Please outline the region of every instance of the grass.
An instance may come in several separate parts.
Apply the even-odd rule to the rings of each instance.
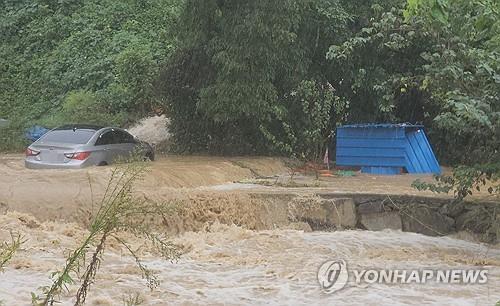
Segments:
[[[144,299],[141,297],[139,293],[134,293],[136,294],[130,294],[125,298],[124,298],[123,302],[125,306],[136,306],[141,305],[144,303]]]
[[[0,244],[0,271],[1,273],[3,269],[6,265],[13,257],[24,241],[23,242],[22,238],[20,234],[13,234],[11,231],[10,236],[11,234],[11,241],[9,242],[4,242]],[[3,306],[4,304],[2,300],[0,300],[0,306]]]
[[[11,241],[9,242],[4,242],[0,244],[0,272],[5,267],[7,263],[11,260],[18,249],[19,249],[23,242],[22,238],[20,234],[13,234],[11,231]]]
[[[37,305],[53,305],[62,294],[69,291],[69,287],[78,283],[79,287],[76,294],[75,305],[84,305],[91,287],[95,282],[97,273],[104,259],[104,253],[108,241],[114,239],[126,249],[136,262],[148,287],[152,290],[157,287],[160,283],[154,272],[147,267],[129,244],[122,237],[122,233],[130,233],[134,236],[142,239],[155,249],[164,260],[174,261],[180,256],[177,248],[163,236],[155,234],[149,221],[153,217],[159,217],[171,214],[173,210],[173,206],[169,204],[160,204],[135,198],[132,193],[134,183],[142,177],[146,170],[146,166],[144,162],[135,161],[130,163],[121,164],[114,169],[111,175],[104,195],[98,206],[97,210],[90,215],[89,233],[78,247],[70,253],[63,268],[51,274],[52,284],[48,286],[40,287],[41,294],[32,293],[32,304]]]

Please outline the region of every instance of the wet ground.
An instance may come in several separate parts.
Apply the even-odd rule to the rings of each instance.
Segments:
[[[411,183],[416,179],[432,181],[432,177],[407,175],[395,176],[371,176],[358,173],[352,177],[321,177],[318,181],[312,176],[296,175],[292,183],[290,183],[289,170],[279,158],[248,157],[232,158],[197,156],[160,156],[157,161],[150,164],[150,170],[136,186],[136,191],[151,199],[160,201],[176,192],[219,192],[234,191],[238,192],[317,193],[344,194],[352,193],[438,196],[429,192],[420,192],[411,187]],[[78,221],[74,218],[76,212],[98,198],[103,192],[113,168],[112,166],[91,168],[78,170],[35,170],[25,169],[22,155],[0,155],[0,212],[13,211],[26,212],[34,215],[41,220],[63,219],[69,221]],[[276,182],[285,187],[274,186]]]
[[[107,185],[113,167],[111,166],[72,170],[51,169],[47,170],[31,170],[24,167],[24,157],[20,155],[2,155],[0,159],[0,212],[11,211],[27,212],[34,215],[41,220],[62,219],[75,222],[75,213],[83,207],[87,207],[93,200],[97,201]],[[242,180],[248,180],[254,178],[257,171],[259,175],[268,176],[286,172],[286,168],[278,158],[231,158],[195,156],[186,157],[170,156],[168,157],[159,157],[157,161],[150,163],[149,170],[142,181],[138,182],[135,189],[137,193],[159,201],[175,192],[202,189],[202,187],[226,184]]]

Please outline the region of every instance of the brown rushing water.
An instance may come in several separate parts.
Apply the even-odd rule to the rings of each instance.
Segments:
[[[162,284],[154,291],[147,290],[133,261],[117,243],[109,243],[97,281],[92,287],[87,305],[120,305],[128,295],[138,293],[144,300],[144,305],[163,305],[182,304],[186,305],[297,304],[374,305],[388,304],[403,305],[494,305],[500,298],[500,250],[498,246],[489,246],[448,237],[429,237],[417,234],[394,231],[371,232],[365,231],[307,232],[291,230],[275,230],[255,231],[215,223],[198,232],[187,232],[175,237],[174,241],[183,247],[184,253],[178,263],[171,263],[160,260],[143,248],[140,252],[148,266],[157,272]],[[8,230],[14,228],[23,234],[27,242],[0,276],[0,299],[7,305],[30,305],[30,291],[36,291],[39,286],[48,285],[50,272],[57,270],[64,262],[64,257],[86,233],[78,224],[50,222],[40,223],[30,216],[17,213],[10,213],[0,217],[0,240],[8,239]],[[482,285],[437,284],[380,284],[357,286],[350,282],[342,291],[328,295],[321,291],[316,278],[317,269],[325,261],[332,259],[345,259],[351,268],[402,269],[471,269],[481,267],[489,270],[489,283]],[[72,305],[75,288],[71,288],[69,293],[61,297],[62,305]],[[137,248],[141,246],[140,242],[129,237],[129,241]]]

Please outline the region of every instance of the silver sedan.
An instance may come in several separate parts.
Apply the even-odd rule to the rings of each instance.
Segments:
[[[139,141],[126,131],[120,128],[108,127],[102,127],[90,125],[65,125],[52,130],[48,132],[32,144],[26,150],[25,166],[32,169],[53,168],[81,168],[96,165],[101,166],[111,164],[117,160],[130,158],[135,152],[145,159],[154,160],[154,150],[149,144]]]

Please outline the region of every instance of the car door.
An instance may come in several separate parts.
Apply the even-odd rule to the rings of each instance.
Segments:
[[[128,133],[124,131],[120,130],[116,130],[116,137],[117,143],[121,151],[121,153],[120,153],[123,158],[128,159],[135,153],[136,142],[134,138]]]
[[[118,141],[115,129],[111,129],[103,132],[97,139],[95,144],[96,148],[100,153],[104,162],[110,164],[116,161],[122,155],[122,151],[118,144]]]

